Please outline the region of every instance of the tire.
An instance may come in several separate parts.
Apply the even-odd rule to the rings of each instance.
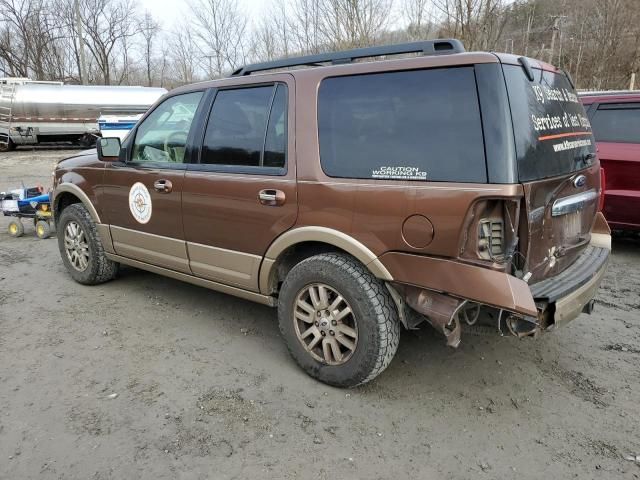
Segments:
[[[58,244],[62,260],[71,276],[76,282],[86,285],[94,285],[106,282],[113,279],[117,274],[119,263],[109,260],[106,256],[97,231],[96,225],[85,206],[79,203],[75,203],[65,208],[57,221]],[[66,241],[71,241],[72,250],[76,251],[77,255],[69,254],[65,245]],[[71,240],[78,240],[76,244]]]
[[[46,239],[50,237],[52,232],[49,222],[42,220],[38,220],[35,225],[35,230],[36,236],[40,239]]]
[[[1,144],[0,142],[0,152],[7,152],[15,150],[16,146],[14,142],[9,138],[6,143],[2,142]]]
[[[279,297],[278,312],[280,330],[291,355],[305,372],[317,380],[336,387],[354,387],[369,382],[381,373],[390,363],[399,347],[400,323],[395,305],[384,283],[371,274],[361,263],[349,255],[336,253],[327,253],[305,259],[290,270],[282,286]],[[328,356],[317,344],[335,343],[331,336],[337,340],[341,350],[342,364],[337,361],[338,357],[330,347]],[[348,330],[335,321],[346,310],[345,306],[350,308],[351,313],[337,321],[349,321]],[[339,302],[337,295],[341,296],[344,302],[334,309],[325,309],[326,304]],[[345,348],[342,342],[349,339],[353,349]],[[329,319],[328,326],[322,326],[325,318]],[[317,306],[313,314],[308,306]],[[320,287],[324,288],[324,302],[322,296]],[[311,290],[316,290],[315,302]],[[350,332],[345,338],[341,331]],[[307,304],[301,309],[299,301]],[[319,341],[317,333],[324,332]],[[309,320],[317,317],[319,322]]]
[[[20,220],[11,220],[9,224],[7,229],[8,233],[10,236],[15,238],[20,237],[24,234],[24,227]]]

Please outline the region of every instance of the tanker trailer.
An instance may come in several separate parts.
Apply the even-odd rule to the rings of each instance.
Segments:
[[[0,79],[0,151],[11,150],[17,146],[53,142],[69,142],[85,146],[92,146],[99,135],[98,118],[102,115],[134,115],[143,113],[157,100],[166,93],[167,89],[142,87],[65,85],[60,82],[37,82],[26,79]]]

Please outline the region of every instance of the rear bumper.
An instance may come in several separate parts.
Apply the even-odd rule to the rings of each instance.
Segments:
[[[564,324],[578,317],[590,303],[596,294],[606,270],[611,250],[605,247],[596,246],[592,244],[582,253],[570,267],[554,277],[545,280],[531,286],[531,294],[538,305],[542,306],[541,317],[543,321],[542,327],[547,328]]]
[[[611,234],[603,215],[598,211],[591,233],[591,243],[573,263],[560,274],[532,285],[509,274],[451,260],[394,252],[385,253],[379,259],[392,275],[395,287],[402,294],[404,302],[414,310],[426,316],[429,321],[449,337],[451,345],[459,343],[459,329],[451,331],[452,320],[463,302],[477,303],[502,311],[498,317],[498,331],[503,332],[503,315],[506,324],[523,328],[508,329],[517,336],[526,336],[572,320],[585,311],[590,313],[592,302],[606,270],[611,250]],[[411,322],[405,319],[407,328],[412,328]]]

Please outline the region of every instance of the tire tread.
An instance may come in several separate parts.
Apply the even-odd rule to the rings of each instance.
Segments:
[[[86,207],[80,203],[75,203],[65,208],[61,215],[61,219],[66,215],[68,215],[80,217],[84,225],[88,227],[86,234],[90,236],[95,249],[92,260],[96,262],[96,268],[95,275],[87,281],[79,282],[89,285],[95,285],[107,282],[115,278],[117,274],[119,265],[117,262],[112,261],[107,258],[97,230],[97,226]],[[61,231],[60,235],[65,235]],[[64,256],[64,251],[60,253]]]
[[[376,277],[361,263],[356,259],[346,254],[330,252],[310,257],[297,264],[294,268],[305,268],[310,267],[312,263],[321,262],[330,264],[344,272],[356,282],[360,290],[373,308],[375,315],[379,345],[376,352],[371,352],[375,357],[374,365],[362,380],[355,384],[349,384],[344,386],[354,387],[362,385],[372,380],[385,370],[391,362],[399,346],[400,332],[400,324],[395,304],[384,282]],[[297,359],[289,344],[287,344],[288,350],[300,366],[304,368]],[[286,338],[283,328],[283,322],[280,322],[280,332]]]

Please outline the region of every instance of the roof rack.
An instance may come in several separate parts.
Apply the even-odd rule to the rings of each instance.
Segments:
[[[318,66],[324,63],[337,64],[347,64],[361,58],[418,53],[425,55],[435,55],[461,53],[465,51],[462,42],[456,39],[440,39],[436,40],[423,41],[374,47],[361,48],[335,52],[297,57],[247,65],[233,72],[231,76],[242,76],[261,71],[300,66]]]
[[[592,91],[578,91],[578,96],[611,96],[629,94],[636,94],[634,95],[640,94],[640,90],[616,90],[600,91],[594,90]]]

